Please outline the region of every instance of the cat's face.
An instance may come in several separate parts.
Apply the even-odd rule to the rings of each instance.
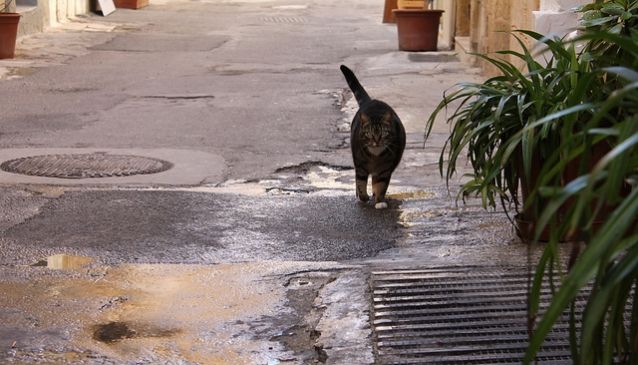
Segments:
[[[389,112],[384,114],[384,116],[378,120],[374,120],[367,115],[363,113],[360,115],[361,125],[359,136],[363,145],[372,155],[379,156],[391,143],[391,130],[392,116]]]

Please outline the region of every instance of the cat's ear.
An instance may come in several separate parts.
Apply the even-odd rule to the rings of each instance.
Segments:
[[[361,123],[362,126],[364,126],[369,123],[370,123],[370,119],[366,114],[362,112],[359,116]]]
[[[383,117],[382,122],[383,123],[389,126],[393,125],[392,124],[393,116],[391,111],[386,111],[386,112]]]

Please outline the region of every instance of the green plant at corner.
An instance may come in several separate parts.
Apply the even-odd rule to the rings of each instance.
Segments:
[[[521,52],[506,51],[500,52],[523,61],[525,67],[522,72],[511,63],[492,56],[479,56],[498,67],[500,74],[481,83],[465,83],[444,97],[426,124],[425,137],[429,136],[439,114],[451,108],[447,118],[452,130],[439,159],[440,172],[449,182],[465,154],[473,170],[460,188],[460,197],[479,195],[485,207],[494,207],[500,202],[506,212],[513,203],[516,212],[537,220],[536,238],[545,227],[549,227],[550,239],[537,266],[529,297],[529,312],[532,335],[524,363],[532,364],[544,341],[558,320],[567,313],[570,319],[570,342],[574,364],[638,364],[638,303],[635,298],[638,287],[638,105],[638,0],[598,0],[580,9],[583,14],[583,32],[572,42],[545,38],[532,32],[520,31],[514,34],[530,36],[547,47],[549,60],[546,64],[537,63],[521,42]],[[566,273],[561,270],[558,242],[565,237],[577,238],[585,243],[585,248],[570,264]],[[561,276],[561,286],[552,289],[551,303],[544,312],[540,312],[543,281],[548,277]],[[586,285],[593,285],[584,309],[580,311],[575,302]]]
[[[584,146],[590,136],[583,132],[583,120],[587,120],[592,112],[588,100],[595,97],[596,90],[592,84],[596,79],[591,72],[591,64],[581,60],[573,46],[556,39],[548,39],[537,33],[520,30],[514,34],[521,47],[522,52],[508,51],[497,52],[497,56],[477,55],[496,66],[500,74],[481,83],[466,83],[458,85],[458,89],[446,95],[431,115],[426,124],[425,139],[429,137],[438,114],[455,106],[447,119],[451,126],[451,132],[439,159],[439,168],[448,183],[455,173],[461,157],[466,154],[473,170],[459,190],[460,197],[480,195],[484,207],[495,207],[500,203],[505,211],[513,204],[515,211],[528,220],[534,220],[546,202],[538,193],[539,178],[547,185],[559,186],[565,166],[555,152],[567,144]],[[545,45],[548,52],[547,64],[538,63],[520,36],[528,36]],[[522,72],[511,62],[498,58],[499,55],[509,55],[523,62],[526,70]],[[587,155],[588,149],[580,152]]]
[[[565,310],[577,313],[576,299],[590,282],[592,287],[582,314],[571,318],[571,331],[572,355],[575,364],[638,364],[638,303],[636,297],[638,275],[638,174],[638,1],[611,1],[598,1],[582,8],[585,31],[578,41],[587,43],[584,50],[594,66],[598,86],[602,97],[594,103],[594,113],[588,123],[598,126],[589,130],[590,134],[606,138],[612,142],[610,151],[589,171],[581,171],[581,175],[562,188],[544,190],[550,203],[540,218],[540,225],[546,224],[566,200],[573,202],[564,219],[556,228],[563,231],[582,230],[586,247],[565,276],[561,286],[554,294],[550,305],[536,325],[525,360],[526,364],[532,363],[548,333]],[[543,267],[559,260],[556,249],[557,237],[553,236],[537,268],[537,273],[530,295],[531,316],[535,318],[538,314]],[[613,208],[605,214],[597,230],[593,229],[593,221],[601,216],[599,212]],[[576,321],[582,322],[580,329],[575,325]]]
[[[538,323],[531,341],[525,363],[532,363],[546,336],[564,311],[571,306],[572,311],[576,312],[576,299],[586,285],[593,280],[593,287],[581,317],[572,319],[582,321],[582,326],[577,333],[575,325],[571,336],[574,340],[572,351],[575,364],[638,364],[638,303],[635,298],[638,281],[638,229],[636,222],[638,215],[638,191],[635,187],[638,177],[638,75],[637,68],[613,68],[605,72],[616,72],[620,75],[633,75],[606,100],[600,103],[593,118],[601,118],[611,110],[621,105],[628,107],[625,115],[608,131],[600,129],[600,133],[614,133],[618,143],[604,158],[599,161],[591,172],[576,179],[550,197],[552,203],[543,214],[541,221],[546,222],[559,204],[569,198],[575,201],[560,229],[571,229],[590,226],[586,247],[564,278],[560,289],[554,294],[551,304]],[[620,202],[597,231],[591,231],[590,223],[604,202],[611,200]],[[547,247],[536,272],[544,272],[541,268],[558,259],[555,248],[558,242],[555,236]],[[542,276],[537,274],[530,297],[533,318],[537,314],[541,293]]]

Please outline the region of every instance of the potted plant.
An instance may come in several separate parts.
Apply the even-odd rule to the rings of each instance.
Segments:
[[[589,134],[601,136],[611,141],[611,149],[591,169],[579,171],[579,175],[563,187],[547,191],[548,204],[540,217],[539,226],[545,225],[568,200],[573,202],[564,212],[564,219],[555,226],[556,232],[583,231],[581,237],[586,244],[581,254],[579,246],[573,246],[567,271],[559,288],[552,287],[552,301],[544,313],[540,313],[540,297],[544,295],[542,287],[544,272],[551,276],[562,275],[553,263],[559,262],[558,235],[553,234],[538,264],[529,299],[529,313],[532,338],[523,364],[531,364],[557,319],[567,310],[571,311],[570,342],[574,364],[638,364],[638,303],[636,296],[638,275],[638,107],[638,0],[599,0],[581,8],[584,32],[577,40],[585,44],[583,54],[591,60],[596,78],[595,86],[601,90],[598,99],[590,100],[593,113],[588,123],[599,126],[589,130]],[[586,304],[582,311],[577,308],[576,300],[586,285],[592,285]],[[601,218],[600,211],[605,212],[598,228],[594,229],[593,222]],[[609,202],[613,202],[612,209],[605,209]]]
[[[20,18],[20,14],[13,12],[14,8],[14,5],[11,0],[4,0],[0,5],[0,59],[12,58],[14,57],[18,26]]]
[[[397,27],[399,49],[403,51],[436,51],[438,44],[438,35],[440,20],[443,10],[438,10],[432,9],[433,5],[433,0],[429,0],[426,7],[424,1],[409,1],[399,2],[399,8],[392,11]],[[414,8],[415,3],[422,8]]]
[[[449,122],[453,123],[452,132],[439,159],[439,166],[448,183],[462,155],[466,153],[473,171],[460,189],[459,197],[477,194],[483,199],[483,205],[494,207],[500,202],[507,213],[513,204],[516,213],[534,221],[533,238],[538,238],[546,226],[549,241],[535,271],[529,298],[530,345],[522,363],[531,364],[554,324],[571,305],[570,343],[573,364],[638,364],[638,303],[636,296],[638,273],[638,138],[638,0],[598,0],[582,8],[584,32],[574,41],[550,40],[532,32],[519,31],[548,47],[548,63],[538,63],[519,38],[522,52],[507,51],[499,52],[525,61],[525,71],[520,71],[511,63],[495,57],[481,56],[498,67],[502,74],[481,83],[465,83],[444,98],[428,121],[425,136],[429,136],[436,116],[449,107],[453,107]],[[568,234],[586,243],[582,255],[574,244],[566,275],[560,270],[557,243]],[[540,298],[546,295],[543,283],[546,271],[550,278],[561,276],[562,280],[560,287],[549,284],[553,295],[549,307],[541,313]],[[577,308],[576,299],[593,279],[593,288],[582,313]]]
[[[456,165],[461,155],[467,153],[473,172],[460,189],[460,196],[479,195],[482,199],[484,207],[495,207],[499,201],[507,213],[513,205],[518,233],[525,239],[532,239],[541,209],[548,203],[541,193],[540,187],[556,187],[565,184],[566,172],[576,164],[580,170],[581,162],[594,160],[591,146],[606,143],[605,138],[589,135],[588,130],[595,127],[588,124],[593,110],[588,100],[597,98],[601,90],[595,86],[596,76],[591,73],[592,62],[585,57],[580,57],[573,44],[567,44],[559,39],[549,39],[530,31],[519,31],[514,34],[521,48],[522,52],[502,51],[498,55],[510,55],[524,62],[526,71],[521,71],[512,63],[494,56],[478,55],[497,67],[501,74],[480,83],[460,83],[458,90],[446,95],[426,123],[426,140],[438,114],[452,105],[457,106],[447,121],[452,124],[451,133],[441,154],[439,164],[442,173],[447,162],[445,176],[447,181],[456,173]],[[531,37],[547,48],[547,63],[541,63],[535,59],[522,39],[522,35]],[[554,218],[559,218],[559,211]]]

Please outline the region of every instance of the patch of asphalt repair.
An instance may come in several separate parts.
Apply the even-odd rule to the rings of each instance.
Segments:
[[[56,249],[65,253],[101,258],[106,263],[114,264],[127,262],[150,263],[209,263],[275,259],[290,260],[326,261],[350,260],[374,256],[378,252],[392,247],[402,233],[398,224],[400,212],[395,208],[380,211],[342,196],[273,196],[259,197],[179,191],[71,191],[46,203],[38,214],[4,231],[3,238],[10,245],[18,247],[36,257]],[[1,254],[0,262],[5,263],[15,260]]]

